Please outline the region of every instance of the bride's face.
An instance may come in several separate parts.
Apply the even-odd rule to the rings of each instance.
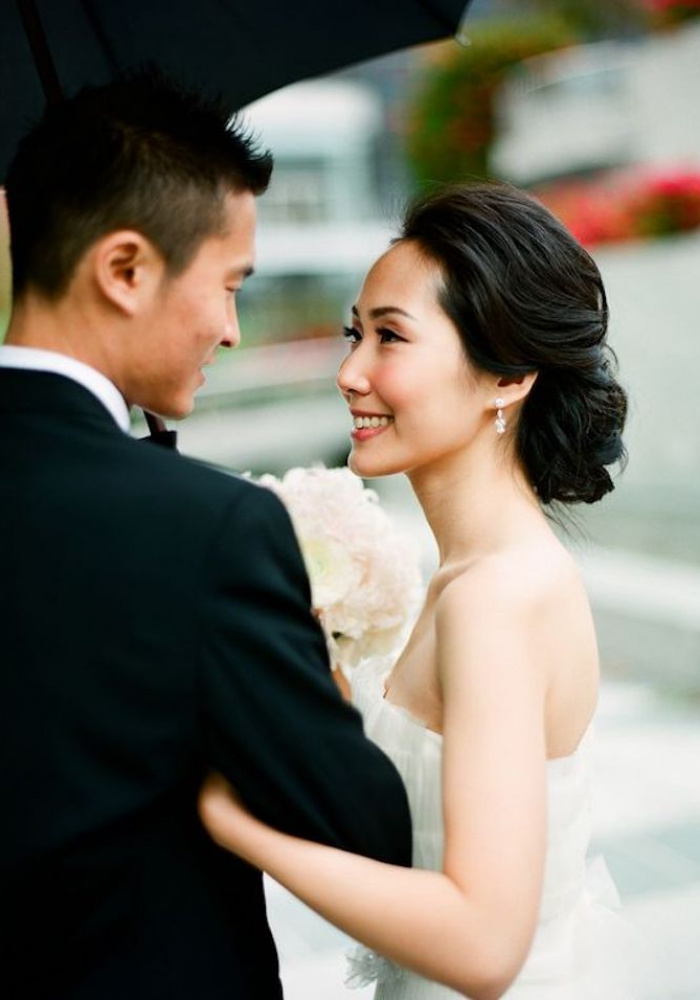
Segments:
[[[353,423],[350,468],[360,476],[372,477],[416,470],[443,463],[470,446],[480,434],[493,430],[495,392],[492,379],[478,374],[468,364],[456,329],[436,299],[441,279],[438,266],[409,241],[395,245],[375,263],[364,282],[347,333],[350,352],[338,371],[337,384],[351,411]]]

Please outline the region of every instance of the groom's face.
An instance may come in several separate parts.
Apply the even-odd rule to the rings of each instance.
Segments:
[[[253,266],[256,211],[254,194],[246,191],[227,195],[224,210],[224,224],[222,233],[205,239],[186,270],[173,279],[164,270],[156,286],[140,331],[141,338],[130,361],[128,375],[122,390],[128,402],[163,416],[179,418],[191,412],[196,391],[205,383],[204,367],[213,363],[218,347],[235,347],[241,341],[235,296]]]

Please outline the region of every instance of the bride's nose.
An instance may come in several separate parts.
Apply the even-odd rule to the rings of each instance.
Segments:
[[[336,383],[340,392],[346,399],[353,394],[364,395],[368,394],[370,390],[370,382],[360,358],[360,352],[354,351],[341,363],[336,379]]]

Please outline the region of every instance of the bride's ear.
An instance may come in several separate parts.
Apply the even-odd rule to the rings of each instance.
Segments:
[[[538,376],[538,371],[533,371],[523,375],[509,376],[502,376],[496,383],[496,390],[495,395],[503,400],[504,406],[509,406],[525,400],[529,394]]]

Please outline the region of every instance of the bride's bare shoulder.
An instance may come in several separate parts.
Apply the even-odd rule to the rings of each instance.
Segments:
[[[436,576],[435,594],[440,605],[459,605],[464,612],[470,609],[477,615],[481,609],[496,604],[508,607],[512,615],[516,610],[549,611],[571,601],[586,600],[585,589],[579,568],[573,556],[555,536],[532,540],[526,540],[446,569]]]

